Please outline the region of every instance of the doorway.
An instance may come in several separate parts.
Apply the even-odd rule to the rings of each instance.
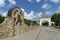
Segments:
[[[47,21],[43,22],[42,21],[42,26],[49,26],[49,22]]]

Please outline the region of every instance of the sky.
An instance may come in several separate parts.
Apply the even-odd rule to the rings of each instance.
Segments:
[[[48,15],[50,17],[55,13],[60,13],[60,0],[0,0],[0,15],[2,15],[6,17],[8,13],[9,9],[14,8],[12,7],[17,7],[21,8],[24,13],[24,18],[30,20],[35,20],[39,21],[42,15],[44,15],[45,12],[47,16]]]

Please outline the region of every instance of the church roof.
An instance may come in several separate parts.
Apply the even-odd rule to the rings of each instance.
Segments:
[[[48,18],[50,17],[46,15],[46,13],[44,13],[44,15],[40,18]]]

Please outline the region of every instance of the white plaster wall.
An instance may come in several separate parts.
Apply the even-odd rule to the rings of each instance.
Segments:
[[[42,22],[47,21],[49,22],[49,27],[51,24],[51,18],[41,18],[40,21],[40,26],[42,26]]]

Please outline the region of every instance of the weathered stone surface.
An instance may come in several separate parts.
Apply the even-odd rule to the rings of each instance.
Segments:
[[[1,36],[5,36],[0,38],[4,38],[4,39],[9,36],[9,37],[11,37],[16,35],[19,34],[19,30],[22,25],[24,25],[24,14],[23,14],[23,11],[20,8],[17,7],[16,8],[13,8],[8,11],[8,17],[7,18],[5,18],[5,21],[2,24],[0,24],[0,29],[2,29],[0,30],[1,31],[0,34]],[[25,30],[25,27],[23,26],[22,29],[24,29]],[[8,34],[8,33],[10,33]],[[7,35],[9,35],[7,36]]]
[[[6,39],[6,38],[15,36],[21,34],[22,34],[28,31],[33,30],[37,27],[30,26],[29,29],[24,23],[24,16],[23,12],[20,8],[16,7],[17,8],[13,8],[8,11],[8,16],[7,16],[2,24],[0,24],[0,40],[2,39]]]

